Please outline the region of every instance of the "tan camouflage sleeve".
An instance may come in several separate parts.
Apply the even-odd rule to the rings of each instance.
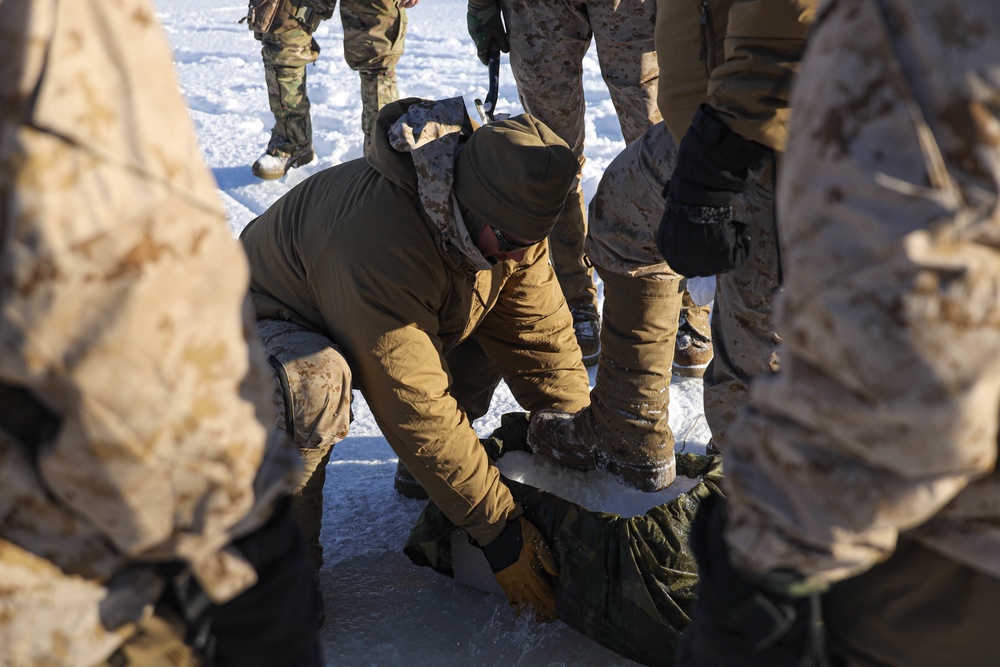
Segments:
[[[222,550],[235,537],[263,523],[276,496],[294,483],[295,464],[265,462],[269,402],[259,354],[248,347],[249,311],[243,309],[248,276],[245,259],[226,225],[211,175],[202,163],[188,112],[171,68],[172,56],[151,4],[145,0],[28,3],[14,0],[0,10],[0,107],[2,111],[2,278],[0,284],[0,380],[29,390],[61,418],[60,430],[38,455],[37,472],[52,501],[105,538],[113,551],[130,560],[187,559],[207,592],[217,601],[231,598],[255,580],[252,568]],[[38,524],[17,537],[27,548],[44,543],[75,563],[84,556],[69,536],[51,542],[58,526]]]
[[[968,2],[955,20],[978,29],[962,35],[960,48],[940,25],[933,2],[838,0],[815,33],[793,99],[796,108],[779,198],[786,284],[778,303],[775,328],[783,333],[782,372],[755,382],[752,408],[732,430],[735,435],[726,462],[731,509],[728,539],[738,564],[756,574],[786,568],[820,581],[833,582],[861,572],[889,556],[902,532],[969,566],[1000,575],[1000,477],[996,470],[1000,392],[1000,234],[997,209],[1000,186],[1000,141],[997,100],[1000,96],[1000,17],[991,0]],[[880,6],[895,18],[890,23],[876,10]]]

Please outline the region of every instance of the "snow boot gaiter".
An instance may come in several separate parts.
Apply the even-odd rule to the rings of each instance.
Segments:
[[[606,469],[626,485],[648,492],[658,491],[670,485],[675,477],[674,436],[668,424],[669,391],[672,361],[681,303],[680,280],[625,276],[595,266],[604,283],[603,325],[601,332],[601,352],[595,384],[591,392],[591,405],[573,417],[576,434],[585,446],[593,450],[598,468]]]

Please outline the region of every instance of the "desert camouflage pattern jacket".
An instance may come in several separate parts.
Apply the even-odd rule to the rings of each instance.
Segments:
[[[753,388],[753,409],[731,429],[734,438],[726,462],[730,511],[729,542],[740,565],[757,574],[787,568],[824,584],[843,579],[886,559],[902,535],[989,575],[1000,578],[1000,475],[996,469],[1000,414],[1000,6],[993,0],[970,0],[945,10],[933,0],[829,0],[822,10],[792,98],[796,108],[779,195],[780,230],[784,247],[785,289],[778,299],[775,328],[783,333],[782,368],[779,374],[758,379]]]
[[[270,402],[262,356],[247,343],[252,316],[245,306],[248,275],[245,259],[223,216],[213,180],[200,159],[192,124],[173,73],[171,52],[149,0],[4,1],[0,7],[0,394],[0,665],[90,665],[102,660],[127,638],[163,590],[160,563],[185,563],[214,602],[227,601],[253,584],[257,574],[229,543],[265,522],[276,498],[294,485],[297,469],[293,451],[268,440]]]

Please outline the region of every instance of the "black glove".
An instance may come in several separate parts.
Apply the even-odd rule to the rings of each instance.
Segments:
[[[736,195],[745,191],[755,182],[771,156],[771,150],[763,145],[745,139],[730,129],[708,104],[702,104],[679,146],[677,163],[665,190],[666,206],[657,234],[657,246],[672,269],[685,276],[710,276],[737,268],[746,260],[750,249],[750,236],[747,226],[733,219],[732,202]]]
[[[285,499],[277,505],[271,519],[258,530],[237,540],[234,544],[254,567],[258,575],[258,583],[227,603],[214,606],[191,575],[182,575],[174,579],[171,597],[188,623],[188,643],[200,652],[206,665],[217,667],[232,665],[301,665],[305,667],[319,667],[323,664],[316,621],[322,614],[322,601],[306,557],[304,539],[292,513],[289,500]]]
[[[488,65],[491,52],[498,52],[508,53],[510,49],[499,3],[495,0],[470,0],[468,4],[467,22],[469,34],[474,42],[477,49],[477,54],[483,65]]]
[[[725,498],[714,494],[702,500],[690,532],[690,544],[699,568],[699,596],[695,604],[690,625],[683,632],[676,667],[797,667],[826,665],[818,591],[798,585],[799,597],[776,590],[795,590],[800,578],[790,573],[775,573],[772,587],[753,581],[731,565],[723,534],[726,522]]]

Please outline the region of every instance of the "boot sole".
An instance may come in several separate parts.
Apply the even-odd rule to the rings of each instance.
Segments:
[[[647,466],[639,467],[610,460],[606,462],[605,469],[624,485],[641,491],[650,493],[660,491],[670,486],[676,478],[676,461],[672,455],[669,462],[658,466]]]

